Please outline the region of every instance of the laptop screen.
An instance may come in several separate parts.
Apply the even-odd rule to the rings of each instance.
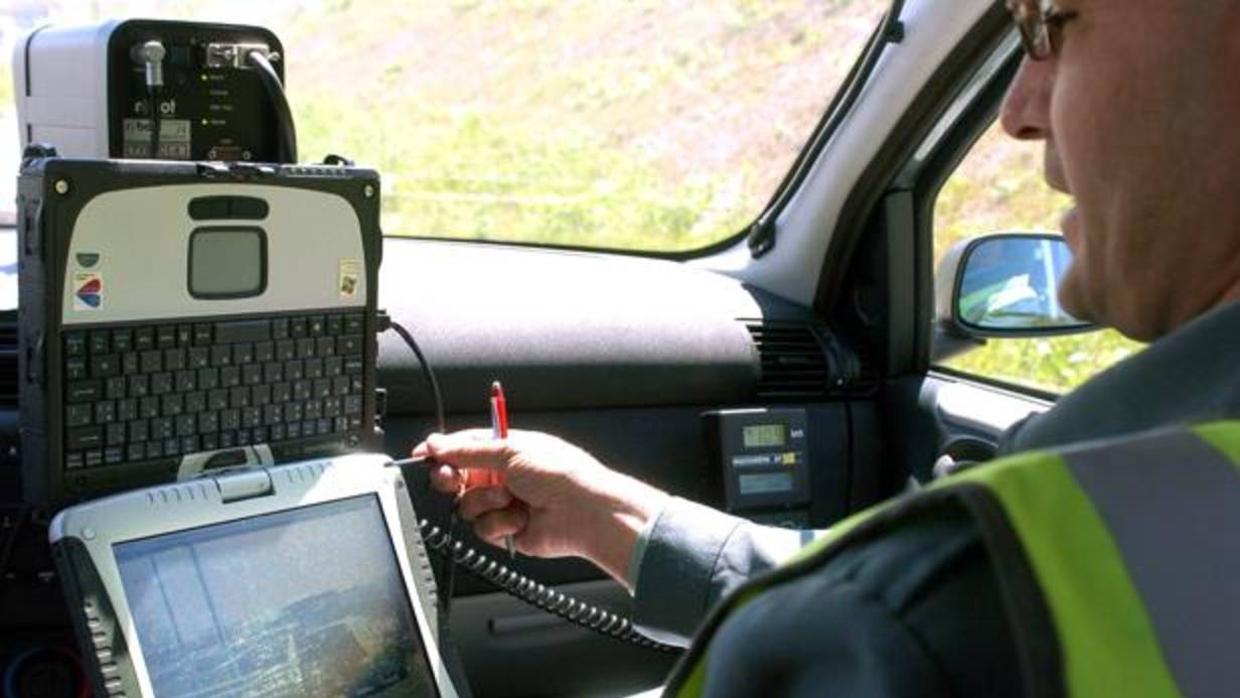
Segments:
[[[118,544],[113,549],[151,683],[157,696],[438,696],[377,498],[367,495]]]

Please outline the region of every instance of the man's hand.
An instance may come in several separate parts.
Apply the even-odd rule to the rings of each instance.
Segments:
[[[511,431],[507,439],[495,440],[489,430],[477,429],[445,435],[435,434],[413,450],[414,457],[432,457],[437,463],[430,476],[432,487],[448,494],[459,494],[458,511],[462,518],[473,523],[476,534],[491,545],[502,546],[505,535],[512,535],[520,552],[541,557],[580,556],[590,560],[624,584],[633,547],[641,531],[661,509],[668,494],[604,466],[586,451],[558,438],[538,432]],[[497,471],[503,474],[504,486],[479,486],[476,471]]]

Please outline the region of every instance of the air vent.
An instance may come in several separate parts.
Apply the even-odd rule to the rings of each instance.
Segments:
[[[18,345],[17,330],[15,325],[0,322],[0,407],[16,407],[18,403]]]
[[[761,373],[758,389],[758,398],[765,400],[791,400],[821,398],[827,396],[831,390],[828,359],[822,342],[809,325],[794,323],[746,322],[746,326],[754,340],[761,362]]]

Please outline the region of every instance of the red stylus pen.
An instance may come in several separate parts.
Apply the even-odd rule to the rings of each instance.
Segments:
[[[502,387],[499,381],[494,381],[491,386],[490,393],[490,403],[493,438],[498,439],[505,439],[508,435],[508,417],[506,403]],[[488,484],[492,486],[503,486],[503,475],[497,471],[489,471],[489,477]],[[515,557],[515,543],[512,536],[508,534],[505,538],[505,546],[511,558]]]

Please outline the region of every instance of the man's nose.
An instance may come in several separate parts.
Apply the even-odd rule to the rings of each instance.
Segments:
[[[1027,58],[1022,62],[1015,79],[1004,100],[1001,113],[1001,122],[1004,129],[1012,137],[1023,140],[1039,140],[1047,138],[1050,130],[1049,123],[1049,113],[1053,60],[1041,61],[1032,61]]]

